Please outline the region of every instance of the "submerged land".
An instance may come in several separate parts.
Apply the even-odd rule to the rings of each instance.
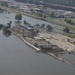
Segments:
[[[62,29],[66,27],[70,29],[71,35],[70,33],[68,34],[63,34],[70,37],[75,37],[74,32],[75,34],[75,28],[74,24],[69,23],[66,23],[65,20],[66,19],[70,21],[71,22],[72,20],[72,23],[74,23],[75,19],[74,20],[75,13],[70,11],[66,11],[59,9],[60,10],[55,10],[51,8],[43,8],[42,6],[38,6],[34,4],[21,3],[12,1],[8,1],[7,4],[8,2],[9,7],[0,6],[0,8],[4,9],[10,12],[13,12],[17,14],[17,13],[20,14],[27,16],[32,17],[36,19],[38,19],[54,24],[58,25],[54,27],[60,30],[64,30]],[[63,27],[58,27],[58,26],[62,26]],[[54,15],[54,16],[51,15],[55,14]],[[44,12],[41,12],[42,11]]]
[[[29,28],[26,27],[26,29],[25,26],[21,27],[23,26],[19,26],[15,27],[17,26],[13,27],[16,29],[14,30],[19,32],[16,34],[20,34],[19,33],[22,35],[25,35],[25,37],[26,35],[27,41],[29,41],[30,42],[31,41],[31,45],[32,44],[35,45],[36,43],[39,47],[40,45],[38,43],[38,41],[37,42],[35,38],[38,38],[37,40],[38,40],[40,39],[40,43],[41,41],[42,40],[44,39],[45,41],[42,41],[44,43],[45,43],[46,47],[50,47],[51,46],[47,43],[51,43],[52,46],[55,45],[57,51],[57,47],[61,52],[61,50],[65,51],[70,52],[74,51],[74,44],[75,42],[73,38],[70,37],[74,37],[74,33],[75,29],[74,31],[75,27],[74,26],[67,23],[65,23],[64,19],[66,18],[53,18],[49,17],[51,18],[47,17],[43,17],[39,16],[36,14],[30,13],[32,14],[28,13],[27,13],[20,9],[9,8],[4,6],[0,6],[1,9],[11,12],[15,12],[14,13],[23,15],[31,17],[42,20],[55,24],[56,24],[58,25],[52,28],[55,28],[59,30],[63,31],[63,28],[61,27],[61,28],[58,26],[64,26],[65,27],[69,26],[67,27],[70,28],[70,33],[64,33],[64,32],[60,34],[61,33],[55,33],[53,32],[49,33],[45,32],[41,32],[41,30],[39,28],[41,27],[36,27],[34,31],[34,27],[33,26],[31,27],[28,26]],[[35,32],[30,33],[29,30],[30,32],[31,30]],[[25,31],[27,28],[28,32]],[[32,35],[33,37],[33,39],[31,39],[31,38]],[[26,33],[30,34],[28,35],[24,33]],[[33,35],[37,35],[35,37]],[[36,32],[40,31],[39,33]],[[32,40],[33,42],[35,43],[32,43]],[[30,37],[30,38],[28,38],[27,37]],[[24,27],[25,29],[23,29]],[[21,31],[22,33],[20,33]],[[43,47],[40,47],[42,48],[43,48]],[[30,27],[30,30],[29,29]],[[33,33],[35,34],[32,34]],[[43,46],[45,45],[42,45]]]
[[[23,10],[19,10],[7,7],[1,6],[0,5],[1,10],[0,8],[0,74],[3,75],[51,75],[49,74],[54,75],[75,75],[75,32],[74,25],[69,24],[69,25],[74,27],[68,27],[68,24],[68,23],[65,22],[66,25],[63,25],[64,23],[61,25],[54,24],[54,20],[55,21],[57,22],[57,19],[64,22],[64,20],[64,18],[56,18],[50,17],[44,18],[40,17],[36,14],[25,13]],[[46,21],[50,19],[52,21],[53,21],[52,23]],[[28,18],[28,14],[30,16],[35,16],[35,18],[29,17]],[[19,19],[17,18],[18,16],[20,17]],[[72,18],[73,20],[75,19],[73,18]],[[66,21],[67,21],[66,19],[65,20]],[[67,29],[67,33],[66,31]]]
[[[60,18],[62,19],[58,18],[48,17],[49,16],[45,17],[46,16],[42,17],[38,16],[37,14],[31,13],[27,13],[22,10],[10,8],[4,6],[0,6],[0,8],[6,11],[15,13],[19,15],[21,15],[28,16],[33,18],[42,20],[48,22],[55,24],[57,26],[51,27],[50,25],[46,25],[46,27],[41,27],[41,26],[37,24],[34,26],[33,26],[26,22],[26,19],[24,22],[26,23],[23,25],[21,25],[19,21],[20,20],[16,21],[19,25],[16,25],[12,27],[11,28],[10,24],[7,25],[5,30],[7,30],[12,31],[10,32],[18,37],[24,42],[28,45],[36,50],[36,51],[45,53],[46,54],[50,55],[60,60],[63,61],[68,64],[73,66],[75,64],[72,64],[67,61],[62,59],[63,58],[58,58],[57,55],[58,54],[71,53],[75,52],[75,37],[74,39],[75,35],[74,37],[75,31],[75,26],[73,25],[71,25],[65,22],[64,19],[66,18]],[[70,34],[69,32],[64,32],[66,31],[62,29],[66,27],[67,27],[67,25],[70,30]],[[55,29],[54,28],[61,31],[62,32],[56,32],[52,31]],[[48,31],[47,29],[50,27],[50,28]],[[74,20],[73,17],[72,19]],[[59,27],[60,26],[62,27]]]

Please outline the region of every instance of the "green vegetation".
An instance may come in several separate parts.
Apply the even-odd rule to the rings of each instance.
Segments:
[[[9,7],[7,2],[0,2],[1,7],[2,6]]]
[[[40,27],[40,24],[36,24],[36,27]]]
[[[27,24],[27,22],[28,21],[24,20],[24,24]]]
[[[71,20],[65,19],[64,21],[69,24],[70,24],[74,25],[75,23]]]
[[[38,4],[43,4],[47,6],[51,4],[55,4],[64,5],[68,5],[75,6],[75,0],[14,0],[16,1],[23,2],[28,3],[26,2]]]
[[[0,13],[4,13],[4,10],[0,8]]]
[[[10,26],[12,23],[12,21],[9,21]]]
[[[71,25],[70,27],[70,24],[66,24],[64,20],[64,18],[54,18],[50,17],[45,19],[46,21],[51,23],[56,24],[59,26],[62,26],[67,27],[67,25],[70,30],[70,32],[75,32],[75,28]],[[14,13],[20,14],[31,17],[38,19],[42,18],[36,15],[24,13],[20,11],[11,9],[6,7],[1,6],[2,9],[7,9],[7,11],[12,12],[16,12]],[[68,18],[71,19],[74,21],[75,21],[75,19],[73,18]],[[63,29],[62,28],[62,30],[63,30]]]
[[[9,24],[8,22],[6,28],[11,28],[12,21],[9,21]]]
[[[62,34],[71,38],[75,38],[75,35],[73,35],[69,33],[64,33],[66,34]]]
[[[52,26],[48,25],[47,24],[46,30],[48,31],[52,31],[53,30]]]
[[[31,25],[25,20],[24,19],[24,24],[29,25]]]
[[[0,24],[0,29],[1,31],[4,26],[3,24]]]
[[[21,19],[22,21],[22,15],[21,14],[17,14],[15,17],[16,20],[18,20],[18,24]]]
[[[45,26],[45,24],[41,24],[41,28],[44,28]]]
[[[9,37],[11,35],[11,31],[9,30],[11,27],[12,20],[11,22],[10,20],[8,24],[7,22],[7,25],[0,24],[0,30],[2,30],[3,34],[5,35],[3,36]]]
[[[25,19],[24,21],[24,25],[31,26],[30,23],[28,23]]]
[[[7,37],[9,37],[11,35],[11,31],[7,29],[9,28],[5,27],[3,29],[3,34]]]
[[[16,1],[28,3],[33,3],[37,5],[43,5],[44,9],[45,7],[49,7],[55,9],[60,9],[70,11],[75,11],[75,9],[70,8],[62,6],[64,5],[69,6],[75,6],[75,0],[14,0]]]
[[[11,27],[12,21],[8,21],[10,22],[6,24],[8,25],[3,26],[3,34],[7,37],[9,37],[11,35],[11,31],[9,30]]]
[[[67,28],[63,29],[64,32],[69,33],[70,29],[66,27]]]
[[[54,15],[54,12],[53,12],[48,16],[52,17],[56,17]]]

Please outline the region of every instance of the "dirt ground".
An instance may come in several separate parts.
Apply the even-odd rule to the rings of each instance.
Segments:
[[[51,34],[47,33],[39,33],[39,37],[42,37],[53,44],[56,45],[64,50],[67,50],[69,52],[74,51],[74,49],[75,45],[69,42],[68,43],[68,39],[72,39],[68,37],[61,34],[55,33],[49,33]]]

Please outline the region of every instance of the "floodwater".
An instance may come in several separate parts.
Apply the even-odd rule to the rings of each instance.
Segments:
[[[0,30],[0,75],[75,75],[75,67],[73,66],[71,66],[63,62],[61,62],[61,61],[50,56],[42,53],[38,53],[33,49],[28,46],[18,38],[16,36],[12,35],[8,37],[4,35],[2,30]],[[15,22],[14,17],[16,15],[12,14],[0,14],[0,23],[5,24],[9,22],[10,20],[13,21],[12,26],[15,25],[14,20]],[[61,57],[71,62],[71,63],[75,63],[75,54],[60,54],[62,55],[58,55]],[[31,24],[40,23],[40,24],[45,22],[43,21],[42,21],[23,16],[24,18],[24,19],[28,20]]]

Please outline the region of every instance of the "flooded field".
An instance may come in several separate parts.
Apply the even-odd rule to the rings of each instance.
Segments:
[[[51,56],[47,55],[43,53],[38,53],[33,49],[28,46],[18,38],[16,36],[12,35],[8,37],[4,34],[3,35],[3,31],[1,29],[0,32],[0,74],[3,75],[75,75],[75,66],[72,66],[67,64],[63,61],[61,61]],[[8,13],[2,14],[1,12],[0,17],[0,24],[5,24],[5,25],[10,21],[12,21],[12,26],[16,25],[15,22],[15,18],[14,20],[15,14],[11,14],[13,13],[9,14]],[[26,20],[31,24],[34,25],[38,23],[41,24],[43,23],[52,25],[53,26],[55,26],[57,25],[53,25],[51,24],[43,21],[34,19],[26,16],[23,16],[23,21]],[[62,58],[67,60],[72,63],[75,64],[75,53],[71,54],[67,54],[69,53],[65,54],[60,54],[56,56],[61,57],[62,57]],[[56,31],[58,32],[57,28]]]

